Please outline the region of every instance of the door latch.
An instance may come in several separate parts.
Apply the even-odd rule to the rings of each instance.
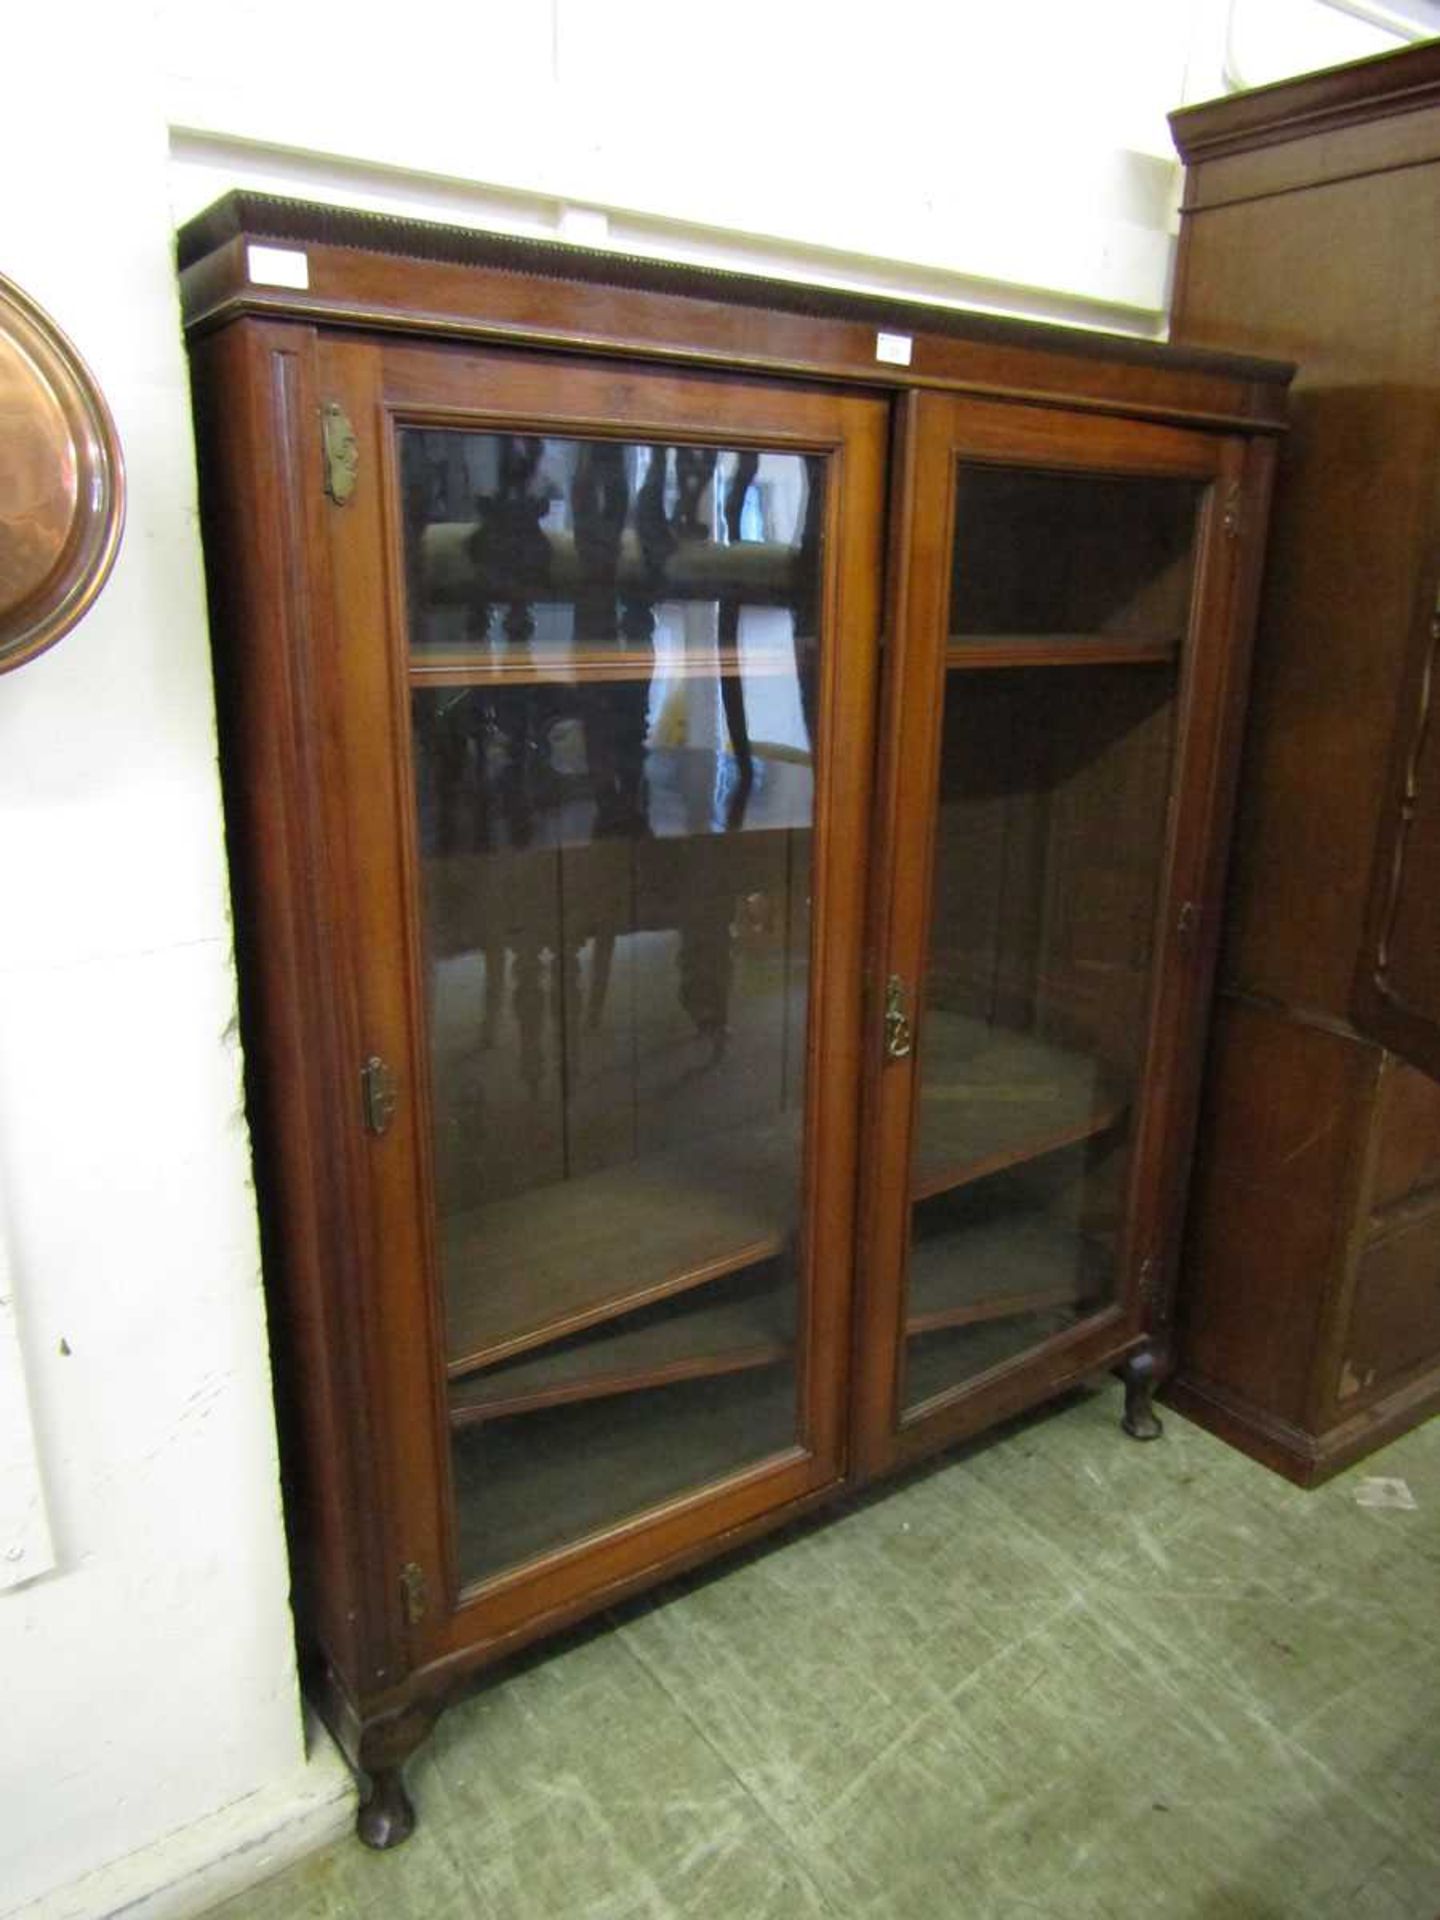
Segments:
[[[377,1055],[371,1055],[361,1069],[363,1115],[367,1131],[376,1136],[383,1136],[390,1126],[397,1106],[398,1092],[394,1074],[385,1061]]]
[[[359,463],[359,443],[349,419],[340,405],[332,401],[322,406],[320,419],[323,463],[324,491],[338,507],[347,504],[354,493]]]
[[[407,1624],[415,1627],[425,1616],[429,1605],[428,1584],[423,1570],[416,1562],[408,1562],[401,1568],[400,1581],[403,1608]]]
[[[886,1060],[892,1062],[904,1060],[913,1052],[913,1036],[910,1012],[910,994],[899,974],[890,974],[886,984],[884,1022],[884,1043]]]

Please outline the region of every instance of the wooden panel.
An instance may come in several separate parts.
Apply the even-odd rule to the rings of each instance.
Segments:
[[[1387,792],[1378,830],[1365,938],[1357,969],[1354,1002],[1356,1024],[1433,1077],[1440,1080],[1440,730],[1436,710],[1440,687],[1440,590],[1426,572],[1417,632],[1397,705],[1397,722],[1390,746]],[[1437,508],[1423,566],[1440,554],[1440,464],[1437,460]]]
[[[1204,212],[1246,201],[1319,188],[1347,180],[1362,181],[1385,169],[1432,164],[1440,157],[1440,114],[1433,110],[1408,113],[1398,121],[1342,128],[1322,141],[1299,139],[1271,144],[1258,151],[1218,156],[1206,165],[1206,179],[1195,183],[1187,193],[1186,212]]]
[[[1340,177],[1410,165],[1440,156],[1440,48],[1423,43],[1176,111],[1170,117],[1171,132],[1188,169],[1186,210],[1239,198],[1294,191]]]
[[[1406,818],[1396,824],[1396,842],[1391,850],[1397,871],[1388,929],[1374,972],[1398,1009],[1413,1016],[1421,1032],[1429,1032],[1429,1045],[1424,1047],[1419,1033],[1406,1051],[1414,1061],[1440,1076],[1440,874],[1440,729],[1430,727],[1412,762]],[[1381,856],[1387,851],[1383,834],[1378,840]]]
[[[1369,1203],[1372,1210],[1388,1208],[1440,1183],[1440,1084],[1425,1074],[1392,1059],[1386,1062],[1381,1078],[1376,1119],[1376,1158]]]
[[[1414,234],[1440,232],[1440,166],[1395,175],[1385,182],[1383,215],[1371,180],[1349,181],[1311,193],[1195,215],[1188,223],[1185,274],[1175,328],[1182,339],[1297,352],[1302,362],[1293,397],[1293,430],[1278,480],[1243,773],[1223,972],[1229,984],[1345,1017],[1364,920],[1400,671],[1412,635],[1421,536],[1427,527],[1440,432],[1440,253],[1414,244]]]
[[[1409,1385],[1364,1404],[1336,1402],[1336,1378],[1352,1363],[1350,1311],[1365,1311],[1353,1260],[1375,1208],[1378,1226],[1433,1178],[1435,1122],[1415,1080],[1398,1081],[1349,1023],[1394,1046],[1396,1033],[1366,1015],[1361,943],[1377,934],[1375,901],[1389,852],[1375,841],[1404,781],[1390,754],[1408,661],[1412,688],[1433,585],[1436,480],[1440,441],[1440,256],[1413,238],[1440,223],[1440,51],[1429,45],[1174,115],[1176,137],[1190,161],[1173,325],[1177,339],[1295,355],[1294,430],[1283,457],[1259,635],[1224,964],[1225,978],[1257,1000],[1243,1022],[1258,1044],[1216,1048],[1205,1110],[1215,1138],[1204,1157],[1191,1211],[1190,1276],[1196,1290],[1181,1366],[1187,1406],[1251,1451],[1305,1480],[1382,1442],[1418,1405]],[[1266,1103],[1293,1136],[1294,1163],[1260,1153],[1258,1183],[1243,1162]],[[1433,926],[1411,951],[1430,961]]]
[[[315,718],[338,649],[324,552],[326,503],[316,486],[312,427],[319,405],[314,338],[308,329],[259,327],[232,331],[192,349],[201,486],[247,1081],[247,1114],[253,1134],[290,1536],[303,1655],[325,1669],[347,1701],[399,1680],[402,1651],[396,1599],[381,1339],[366,1308],[373,1297],[356,1135],[338,1116],[355,1114],[355,1064],[362,1055],[354,993],[342,851],[337,839],[338,756],[333,734]]]
[[[1299,1427],[1306,1417],[1326,1302],[1343,1278],[1346,1212],[1340,1199],[1350,1191],[1363,1141],[1363,1106],[1373,1057],[1368,1047],[1316,1027],[1297,1025],[1280,1013],[1221,999],[1213,1030],[1210,1067],[1202,1112],[1184,1276],[1184,1372],[1217,1385]]]
[[[603,253],[236,193],[188,225],[181,237],[186,322],[194,329],[245,313],[282,314],[441,336],[516,339],[589,353],[632,354],[767,373],[803,373],[897,390],[919,383],[1067,403],[1076,408],[1283,427],[1286,368],[1225,355],[1183,354],[1155,343],[1023,322]],[[250,285],[240,226],[257,236],[302,242],[308,257],[309,288],[302,292]],[[876,364],[876,334],[879,329],[908,331],[914,338],[909,367]]]
[[[1349,1324],[1344,1337],[1336,1390],[1337,1405],[1344,1414],[1376,1397],[1401,1378],[1432,1365],[1440,1349],[1440,1208],[1433,1201],[1408,1208],[1403,1217],[1388,1223],[1382,1235],[1369,1243],[1358,1260]]]
[[[1099,639],[1088,633],[1058,633],[1020,638],[1007,634],[968,633],[952,639],[945,655],[948,670],[971,671],[1010,667],[1122,664],[1178,664],[1181,642],[1175,634]]]

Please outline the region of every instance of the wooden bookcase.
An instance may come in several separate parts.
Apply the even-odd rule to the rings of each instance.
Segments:
[[[399,1768],[441,1708],[482,1666],[588,1612],[1110,1366],[1126,1370],[1128,1426],[1148,1438],[1184,1194],[1259,555],[1288,369],[242,196],[225,201],[182,233],[250,1073],[302,1638],[314,1693],[371,1789],[360,1831],[381,1846],[410,1830]],[[269,285],[257,246],[289,252],[290,287]],[[878,332],[907,336],[909,364],[877,359]]]
[[[1440,1084],[1440,1000],[1435,973],[1440,907],[1432,680],[1440,623],[1440,325],[1440,260],[1427,240],[1440,221],[1440,48],[1434,42],[1178,112],[1171,123],[1188,168],[1174,317],[1177,339],[1296,356],[1292,433],[1277,480],[1271,559],[1257,634],[1256,685],[1245,744],[1237,836],[1183,1287],[1181,1364],[1171,1393],[1188,1414],[1303,1485],[1328,1477],[1440,1405]]]

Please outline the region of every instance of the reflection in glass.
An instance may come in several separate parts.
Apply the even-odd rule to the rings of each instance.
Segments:
[[[1167,825],[1180,649],[1188,617],[1198,487],[1186,482],[1044,474],[962,465],[957,493],[949,662],[945,687],[930,934],[917,1053],[920,1081],[914,1153],[904,1403],[909,1410],[1014,1360],[1114,1301],[1149,1002],[1153,933]]]
[[[821,461],[792,454],[409,428],[401,431],[414,757],[430,1026],[435,1190],[449,1334],[451,1417],[462,1577],[474,1582],[795,1443],[800,1140],[808,995]]]

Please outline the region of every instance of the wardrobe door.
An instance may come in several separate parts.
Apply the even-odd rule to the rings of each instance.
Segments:
[[[1166,1265],[1198,1029],[1198,978],[1232,568],[1217,480],[1240,475],[1241,452],[1219,439],[1155,426],[923,396],[912,406],[886,746],[887,864],[882,875],[867,1242],[868,1312],[861,1417],[872,1467],[1024,1403],[1133,1340],[1141,1325],[1141,1289]]]
[[[1440,572],[1433,563],[1423,568],[1418,621],[1400,688],[1386,774],[1386,793],[1375,845],[1370,902],[1352,998],[1352,1014],[1356,1027],[1434,1079],[1440,1079],[1440,727],[1436,721],[1437,662],[1440,658]],[[1427,554],[1440,552],[1439,532],[1428,541]]]
[[[371,1127],[370,1178],[407,1561],[445,1598],[417,1627],[424,1654],[517,1635],[840,1478],[848,1362],[860,1016],[861,902],[869,801],[886,408],[868,398],[520,355],[342,341],[322,347],[322,385],[361,445],[355,493],[329,516],[331,555],[349,665],[342,698]]]

